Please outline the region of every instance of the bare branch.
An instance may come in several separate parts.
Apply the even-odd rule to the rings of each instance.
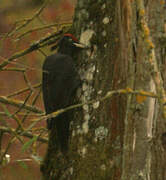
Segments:
[[[37,28],[31,29],[18,36],[17,39],[19,39],[19,40],[23,37],[29,34],[30,33],[37,31],[39,31],[52,27],[58,26],[65,27],[63,26],[67,27],[65,26],[71,26],[72,24],[72,22],[66,22],[62,23],[55,23],[47,25],[42,26]]]
[[[39,97],[41,92],[41,88],[40,87],[39,91],[32,101],[32,106],[34,106],[36,102]],[[22,121],[23,123],[27,117],[30,113],[29,111],[27,112],[26,113],[23,118]]]
[[[28,87],[23,89],[22,89],[18,91],[8,95],[7,98],[18,95],[25,92],[30,90],[30,88]],[[32,88],[37,88],[41,86],[41,83],[39,83],[37,84],[32,86]]]
[[[135,91],[129,88],[125,88],[127,89],[122,89],[118,90],[108,91],[106,95],[103,97],[97,98],[97,99],[82,103],[74,105],[72,105],[63,109],[60,109],[55,112],[52,113],[47,115],[43,115],[43,116],[39,118],[34,120],[37,124],[37,122],[43,120],[47,120],[49,118],[57,117],[58,115],[63,113],[69,110],[81,107],[87,104],[92,104],[97,102],[101,102],[112,97],[113,95],[117,94],[121,95],[120,94],[130,95],[128,94],[138,95],[154,98],[158,98],[158,96],[152,92],[150,92],[138,90]],[[34,122],[33,127],[35,124]]]
[[[30,47],[21,51],[16,53],[9,58],[8,59],[4,59],[4,60],[0,65],[0,69],[2,69],[6,66],[11,62],[16,59],[21,57],[38,49],[42,47],[50,45],[56,42],[60,37],[63,33],[64,30],[65,32],[65,28],[61,28],[63,29],[55,33],[53,33],[50,35],[30,45]]]
[[[26,136],[24,137],[33,138],[34,136],[38,136],[37,134],[33,134],[29,132],[17,132],[17,135]],[[15,129],[11,128],[10,129],[2,126],[0,126],[0,132],[8,133],[12,134],[10,133],[15,132]],[[47,143],[48,141],[48,139],[46,138],[40,137],[40,135],[37,139],[37,141],[44,142],[42,143]]]
[[[24,68],[5,68],[1,70],[4,71],[10,71],[21,72],[25,72],[27,70]]]
[[[36,113],[42,114],[43,112],[43,111],[33,106],[28,105],[24,105],[23,107],[21,106],[25,103],[22,101],[14,100],[6,97],[4,96],[0,96],[0,102],[6,104],[14,106],[20,108],[21,107],[26,110]]]
[[[7,34],[7,37],[10,36],[14,35],[13,34],[26,26],[31,22],[37,17],[41,14],[44,9],[49,1],[47,0],[46,0],[42,7],[30,18],[25,19],[23,20],[23,24],[19,26],[14,29],[13,28],[11,32]]]

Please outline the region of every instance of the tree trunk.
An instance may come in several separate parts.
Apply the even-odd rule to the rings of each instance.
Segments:
[[[158,82],[163,87],[161,76],[165,82],[165,74],[163,65],[166,63],[165,50],[166,47],[160,43],[164,36],[164,1],[144,0],[138,0],[134,1],[126,0],[90,1],[78,0],[75,13],[73,29],[82,42],[93,47],[79,56],[79,69],[83,84],[81,90],[80,101],[85,103],[96,98],[96,102],[92,104],[85,104],[81,109],[75,109],[75,115],[71,124],[70,148],[67,157],[62,157],[48,150],[47,155],[47,161],[44,161],[43,172],[45,179],[60,179],[83,180],[87,179],[112,180],[135,180],[139,179],[154,180],[162,180],[166,179],[165,160],[166,156],[165,139],[166,134],[162,104],[166,103],[162,101],[163,94],[162,87],[157,86]],[[104,101],[100,101],[99,98],[105,96],[109,91],[123,89],[123,93],[117,93],[110,98]],[[159,98],[154,98],[132,93],[139,89],[140,93],[145,91],[155,93]]]

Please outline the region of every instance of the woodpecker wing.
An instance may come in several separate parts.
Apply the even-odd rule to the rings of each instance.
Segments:
[[[76,91],[79,86],[81,81],[80,80],[79,76],[75,68],[75,66],[71,57],[67,55],[57,54],[47,57],[43,65],[43,80],[42,85],[43,93],[43,97],[45,109],[47,114],[51,113],[59,109],[64,108],[72,104]],[[48,129],[52,129],[54,127],[56,128],[57,136],[56,135],[57,139],[56,141],[57,145],[58,148],[60,146],[62,151],[67,149],[68,140],[69,134],[69,128],[70,120],[69,116],[71,112],[67,111],[56,118],[48,119],[47,122]]]
[[[58,54],[57,54],[47,57],[43,65],[43,81],[42,85],[43,91],[43,96],[45,108],[47,114],[55,111],[61,108],[63,108],[70,105],[74,95],[76,90],[80,84],[80,80],[78,75],[75,69],[75,66],[71,57],[66,55]]]

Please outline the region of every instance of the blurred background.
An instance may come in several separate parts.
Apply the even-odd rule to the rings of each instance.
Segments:
[[[76,0],[51,0],[47,3],[43,0],[0,0],[0,63],[2,63],[5,59],[10,57],[15,53],[27,48],[34,42],[56,31],[64,24],[71,24]],[[42,64],[46,56],[51,54],[49,48],[51,47],[41,48],[41,51],[35,51],[19,58],[10,63],[3,71],[0,71],[0,96],[3,96],[18,100],[26,101],[27,104],[33,104],[44,112],[42,98],[42,94],[40,88],[42,69]],[[23,138],[23,144],[14,136],[10,133],[3,133],[3,136],[0,132],[0,147],[1,155],[7,154],[10,158],[9,162],[1,159],[0,166],[0,180],[33,180],[40,179],[41,175],[40,172],[39,159],[43,157],[47,147],[46,143],[38,142],[29,142],[29,138]],[[12,128],[18,128],[18,123],[9,116],[18,111],[18,109],[10,105],[4,105],[0,102],[0,126]],[[25,129],[33,122],[32,120],[35,116],[29,113],[26,117],[26,113],[20,112],[16,114],[18,119],[25,122],[21,123]],[[45,121],[41,121],[31,130],[32,134],[35,133],[47,138],[47,134]],[[32,92],[29,90],[23,90],[29,87],[33,89]],[[35,15],[40,11],[41,11],[36,17]],[[18,93],[21,89],[22,93]]]

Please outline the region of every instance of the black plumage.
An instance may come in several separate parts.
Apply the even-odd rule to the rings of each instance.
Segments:
[[[82,46],[77,47],[78,41],[70,34],[66,34],[60,41],[56,47],[58,47],[58,52],[55,54],[47,57],[43,65],[43,77],[42,81],[43,97],[46,114],[49,114],[58,110],[64,108],[73,104],[73,101],[76,94],[76,90],[77,90],[81,83],[80,78],[76,69],[73,59],[74,54],[78,53]],[[47,128],[52,131],[56,131],[56,136],[55,140],[57,141],[55,143],[61,151],[67,151],[68,147],[69,131],[70,120],[71,122],[70,115],[71,111],[67,111],[59,115],[58,117],[49,119],[47,121]]]

